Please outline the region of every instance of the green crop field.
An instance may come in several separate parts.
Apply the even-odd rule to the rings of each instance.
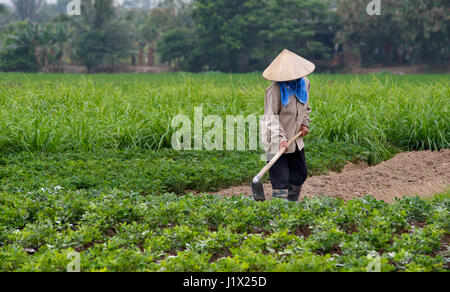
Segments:
[[[448,269],[450,254],[443,246],[449,241],[450,223],[450,196],[448,192],[432,200],[406,199],[389,204],[367,197],[346,202],[337,199],[315,198],[292,204],[276,200],[259,204],[238,196],[228,199],[191,193],[209,193],[224,187],[248,183],[264,164],[260,159],[261,151],[174,151],[171,145],[173,116],[184,114],[193,120],[195,107],[202,107],[203,115],[216,115],[225,119],[227,115],[262,115],[265,89],[269,84],[257,74],[232,74],[210,73],[200,74],[176,73],[155,75],[114,75],[0,74],[0,271],[65,271],[69,261],[67,254],[73,251],[81,253],[81,271],[364,271],[371,260],[366,256],[373,251],[380,254],[382,271],[443,271]],[[402,151],[450,149],[450,75],[315,75],[311,76],[311,104],[313,108],[311,133],[305,141],[308,166],[313,175],[341,169],[347,161],[364,161],[375,165]]]

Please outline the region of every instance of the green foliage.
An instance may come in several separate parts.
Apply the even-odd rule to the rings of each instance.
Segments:
[[[371,16],[366,13],[367,1],[361,0],[340,0],[339,13],[343,25],[342,30],[339,34],[343,41],[351,42],[359,47],[362,60],[364,65],[370,65],[374,63],[382,63],[387,65],[398,61],[397,50],[401,49],[409,59],[405,61],[445,67],[448,63],[450,52],[447,44],[449,40],[449,23],[450,7],[448,1],[442,0],[432,1],[420,0],[413,3],[406,1],[387,0],[382,3],[381,15]]]
[[[41,71],[48,72],[53,71],[52,66],[58,66],[59,72],[62,72],[62,61],[64,46],[68,39],[70,34],[67,25],[57,22],[50,22],[44,25],[33,23],[27,21],[25,22],[18,22],[7,27],[4,39],[4,42],[1,53],[2,57],[0,61],[3,62],[3,66],[0,65],[0,70],[7,71]]]
[[[34,53],[33,49],[29,47],[23,47],[19,48],[6,50],[0,50],[0,71],[8,72],[10,71],[29,72],[33,72],[37,71],[38,67]]]
[[[47,72],[57,71],[46,68],[48,63],[58,63],[58,72],[62,71],[63,53],[82,65],[86,65],[90,72],[101,70],[113,70],[128,63],[131,56],[132,65],[136,65],[136,55],[139,51],[139,65],[143,65],[144,48],[148,50],[150,66],[169,61],[178,69],[193,71],[250,72],[263,69],[285,47],[317,63],[318,70],[331,66],[329,62],[340,45],[345,45],[344,51],[350,55],[358,48],[363,66],[382,64],[386,66],[399,65],[423,64],[425,68],[446,67],[449,60],[449,6],[446,0],[419,0],[412,4],[408,1],[386,0],[382,5],[382,15],[369,16],[366,11],[368,0],[344,0],[340,1],[322,0],[200,0],[193,1],[163,0],[154,7],[149,7],[147,3],[126,2],[114,6],[112,0],[83,0],[81,16],[66,17],[66,8],[70,0],[59,0],[55,3],[46,3],[41,0],[14,0],[15,12],[3,15],[5,5],[0,7],[0,24],[13,23],[18,20],[36,21],[43,28],[50,23],[64,19],[76,33],[65,38],[66,47],[52,43],[43,42],[36,46],[37,52],[45,50],[48,56],[36,57],[45,65],[38,71]]]
[[[191,70],[197,71],[206,66],[210,70],[218,70],[228,72],[245,72],[263,69],[274,55],[282,49],[288,48],[309,58],[328,58],[333,46],[332,40],[337,29],[335,20],[336,14],[329,9],[330,5],[328,1],[306,0],[267,0],[261,1],[249,0],[243,1],[217,0],[199,0],[194,3],[193,14],[197,39],[194,50],[188,54],[192,57]]]
[[[259,45],[257,31],[260,26],[260,20],[254,17],[262,8],[266,4],[265,1],[256,1],[250,0],[244,1],[234,0],[230,1],[224,0],[217,1],[205,0],[199,0],[194,3],[193,14],[198,42],[196,49],[193,53],[195,61],[194,66],[201,70],[203,66],[207,66],[209,70],[218,70],[228,72],[234,72],[242,70],[249,62],[244,63],[250,56],[250,52]]]
[[[336,32],[338,27],[337,14],[330,10],[330,1],[324,0],[272,0],[267,3],[262,12],[256,16],[263,19],[267,23],[259,34],[267,38],[266,44],[268,52],[278,52],[286,48],[299,52],[303,56],[314,59],[329,59],[333,48],[332,41]]]
[[[390,205],[369,197],[347,201],[325,197],[305,200],[297,204],[276,200],[260,203],[242,197],[222,198],[210,195],[186,194],[191,191],[210,192],[223,187],[248,182],[263,165],[259,151],[175,151],[170,149],[171,119],[176,114],[193,115],[192,107],[203,105],[203,113],[223,116],[261,114],[265,82],[256,74],[231,75],[211,74],[120,75],[97,75],[89,78],[77,75],[28,74],[0,74],[0,150],[0,271],[65,271],[69,261],[66,254],[75,251],[80,253],[82,271],[350,271],[365,271],[370,262],[366,255],[375,251],[381,254],[381,271],[446,271],[450,257],[448,253],[450,194],[443,194],[432,200],[405,198]],[[314,109],[312,131],[305,145],[309,171],[315,174],[339,169],[349,160],[381,161],[402,149],[437,149],[448,146],[447,76],[350,76],[316,75],[311,77],[313,84],[311,103]],[[431,113],[443,120],[432,123]]]
[[[127,56],[132,46],[130,34],[129,36],[126,25],[119,19],[114,18],[115,14],[112,0],[101,0],[96,2],[91,6],[87,4],[82,12],[82,19],[77,24],[73,39],[74,55],[76,59],[86,66],[89,72],[100,68],[106,62],[114,67],[117,58]]]
[[[410,222],[407,215],[415,209],[406,199],[389,205],[368,197],[344,202],[340,200],[325,198],[308,199],[296,204],[278,200],[260,203],[241,197],[226,199],[208,195],[188,195],[180,198],[169,194],[158,196],[143,196],[137,193],[116,191],[104,193],[48,188],[30,192],[0,193],[0,225],[2,229],[0,240],[0,271],[65,271],[69,261],[67,254],[74,251],[80,252],[82,271],[208,271],[259,272],[274,271],[365,271],[370,262],[366,255],[374,251],[381,254],[381,271],[446,271],[449,259],[444,239],[449,236],[448,229],[433,213],[439,213],[449,219],[448,198],[435,199],[431,202],[415,201],[431,211],[425,213],[427,225],[419,227]],[[353,229],[348,229],[345,224],[353,224]],[[380,244],[380,238],[386,239]]]
[[[228,186],[248,182],[264,164],[259,158],[260,151],[171,151],[171,120],[175,115],[184,114],[192,119],[194,107],[203,105],[203,115],[213,114],[218,116],[261,114],[265,83],[254,74],[225,76],[221,74],[116,75],[97,75],[91,78],[69,75],[62,79],[56,75],[30,75],[2,74],[0,89],[0,147],[4,154],[0,168],[1,189],[10,190],[39,188],[52,184],[71,189],[96,189],[109,190],[114,188],[137,191],[147,194],[170,192],[182,194],[189,190],[212,191]],[[433,76],[400,77],[379,75],[362,77],[318,75],[311,77],[313,83],[311,101],[313,109],[312,131],[306,142],[306,153],[310,174],[320,174],[331,170],[338,171],[349,161],[364,161],[377,163],[389,158],[399,151],[448,148],[450,134],[446,126],[449,122],[446,78]]]
[[[71,190],[109,190],[114,189],[133,190],[141,193],[154,195],[165,192],[174,192],[178,194],[183,194],[189,190],[204,191],[213,191],[232,185],[237,185],[250,181],[263,165],[258,152],[210,151],[182,152],[170,150],[150,151],[145,151],[138,149],[127,149],[123,150],[106,150],[95,152],[72,152],[40,154],[28,153],[12,154],[3,156],[0,161],[0,190],[16,191],[25,189],[30,190],[37,189],[51,185],[58,185]],[[330,170],[340,170],[348,160],[363,159],[367,155],[358,148],[347,147],[345,143],[310,144],[306,150],[308,162],[309,173],[320,174]]]
[[[71,190],[90,189],[122,189],[139,191],[144,194],[157,194],[170,191],[182,194],[188,190],[211,191],[225,186],[238,184],[245,180],[250,180],[253,173],[259,168],[258,161],[259,156],[255,153],[208,152],[149,151],[141,152],[137,150],[107,151],[88,153],[74,153],[70,152],[58,154],[35,155],[28,153],[3,157],[0,167],[0,175],[1,189],[15,191],[19,189],[36,189],[52,184],[59,185]]]
[[[177,67],[184,68],[188,65],[186,59],[190,57],[188,54],[193,48],[192,36],[188,30],[184,29],[176,29],[168,31],[164,34],[158,44],[158,51],[161,56],[161,62],[175,61]]]
[[[225,119],[226,115],[262,115],[264,90],[269,85],[258,75],[186,74],[154,75],[135,76],[127,75],[87,77],[69,74],[62,80],[52,75],[45,75],[37,79],[45,82],[27,82],[27,77],[33,80],[37,76],[0,75],[6,82],[0,84],[0,111],[2,118],[0,122],[0,147],[7,152],[33,151],[38,152],[86,151],[112,149],[130,149],[157,150],[171,147],[171,139],[175,129],[170,126],[174,116],[182,114],[193,120],[194,108],[203,106],[203,115],[217,115]],[[449,147],[450,132],[447,126],[450,122],[448,112],[448,79],[444,76],[411,76],[396,77],[388,75],[369,75],[364,77],[317,75],[312,76],[311,104],[313,108],[311,131],[307,144],[324,145],[339,145],[339,151],[351,144],[351,152],[371,163],[377,163],[389,158],[399,150],[437,150]]]

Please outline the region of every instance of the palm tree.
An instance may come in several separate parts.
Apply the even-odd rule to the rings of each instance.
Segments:
[[[26,22],[24,26],[19,28],[15,30],[13,34],[7,35],[4,43],[9,44],[4,47],[7,49],[26,48],[30,48],[34,53],[38,67],[39,71],[44,72],[49,72],[49,62],[48,53],[47,49],[50,48],[54,41],[52,36],[51,27],[48,25],[42,29],[39,24],[34,24],[30,22]]]
[[[14,30],[14,32],[5,36],[5,49],[10,50],[8,49],[29,48],[34,52],[38,65],[38,69],[41,70],[41,63],[36,53],[37,33],[36,34],[37,27],[32,24],[27,22],[24,26]]]

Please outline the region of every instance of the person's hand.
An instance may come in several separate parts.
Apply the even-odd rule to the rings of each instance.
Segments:
[[[309,133],[309,128],[307,126],[303,125],[301,127],[301,132],[303,133],[302,136],[303,137],[307,136]]]
[[[280,145],[279,149],[282,150],[284,148],[288,149],[289,147],[289,146],[287,141],[284,141],[280,143]]]

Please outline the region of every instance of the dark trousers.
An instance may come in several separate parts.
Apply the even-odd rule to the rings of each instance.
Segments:
[[[298,186],[302,186],[306,180],[308,172],[307,171],[306,160],[304,150],[299,151],[297,148],[295,153],[283,155],[277,162],[269,171],[271,181],[273,189],[288,189],[289,185]]]

